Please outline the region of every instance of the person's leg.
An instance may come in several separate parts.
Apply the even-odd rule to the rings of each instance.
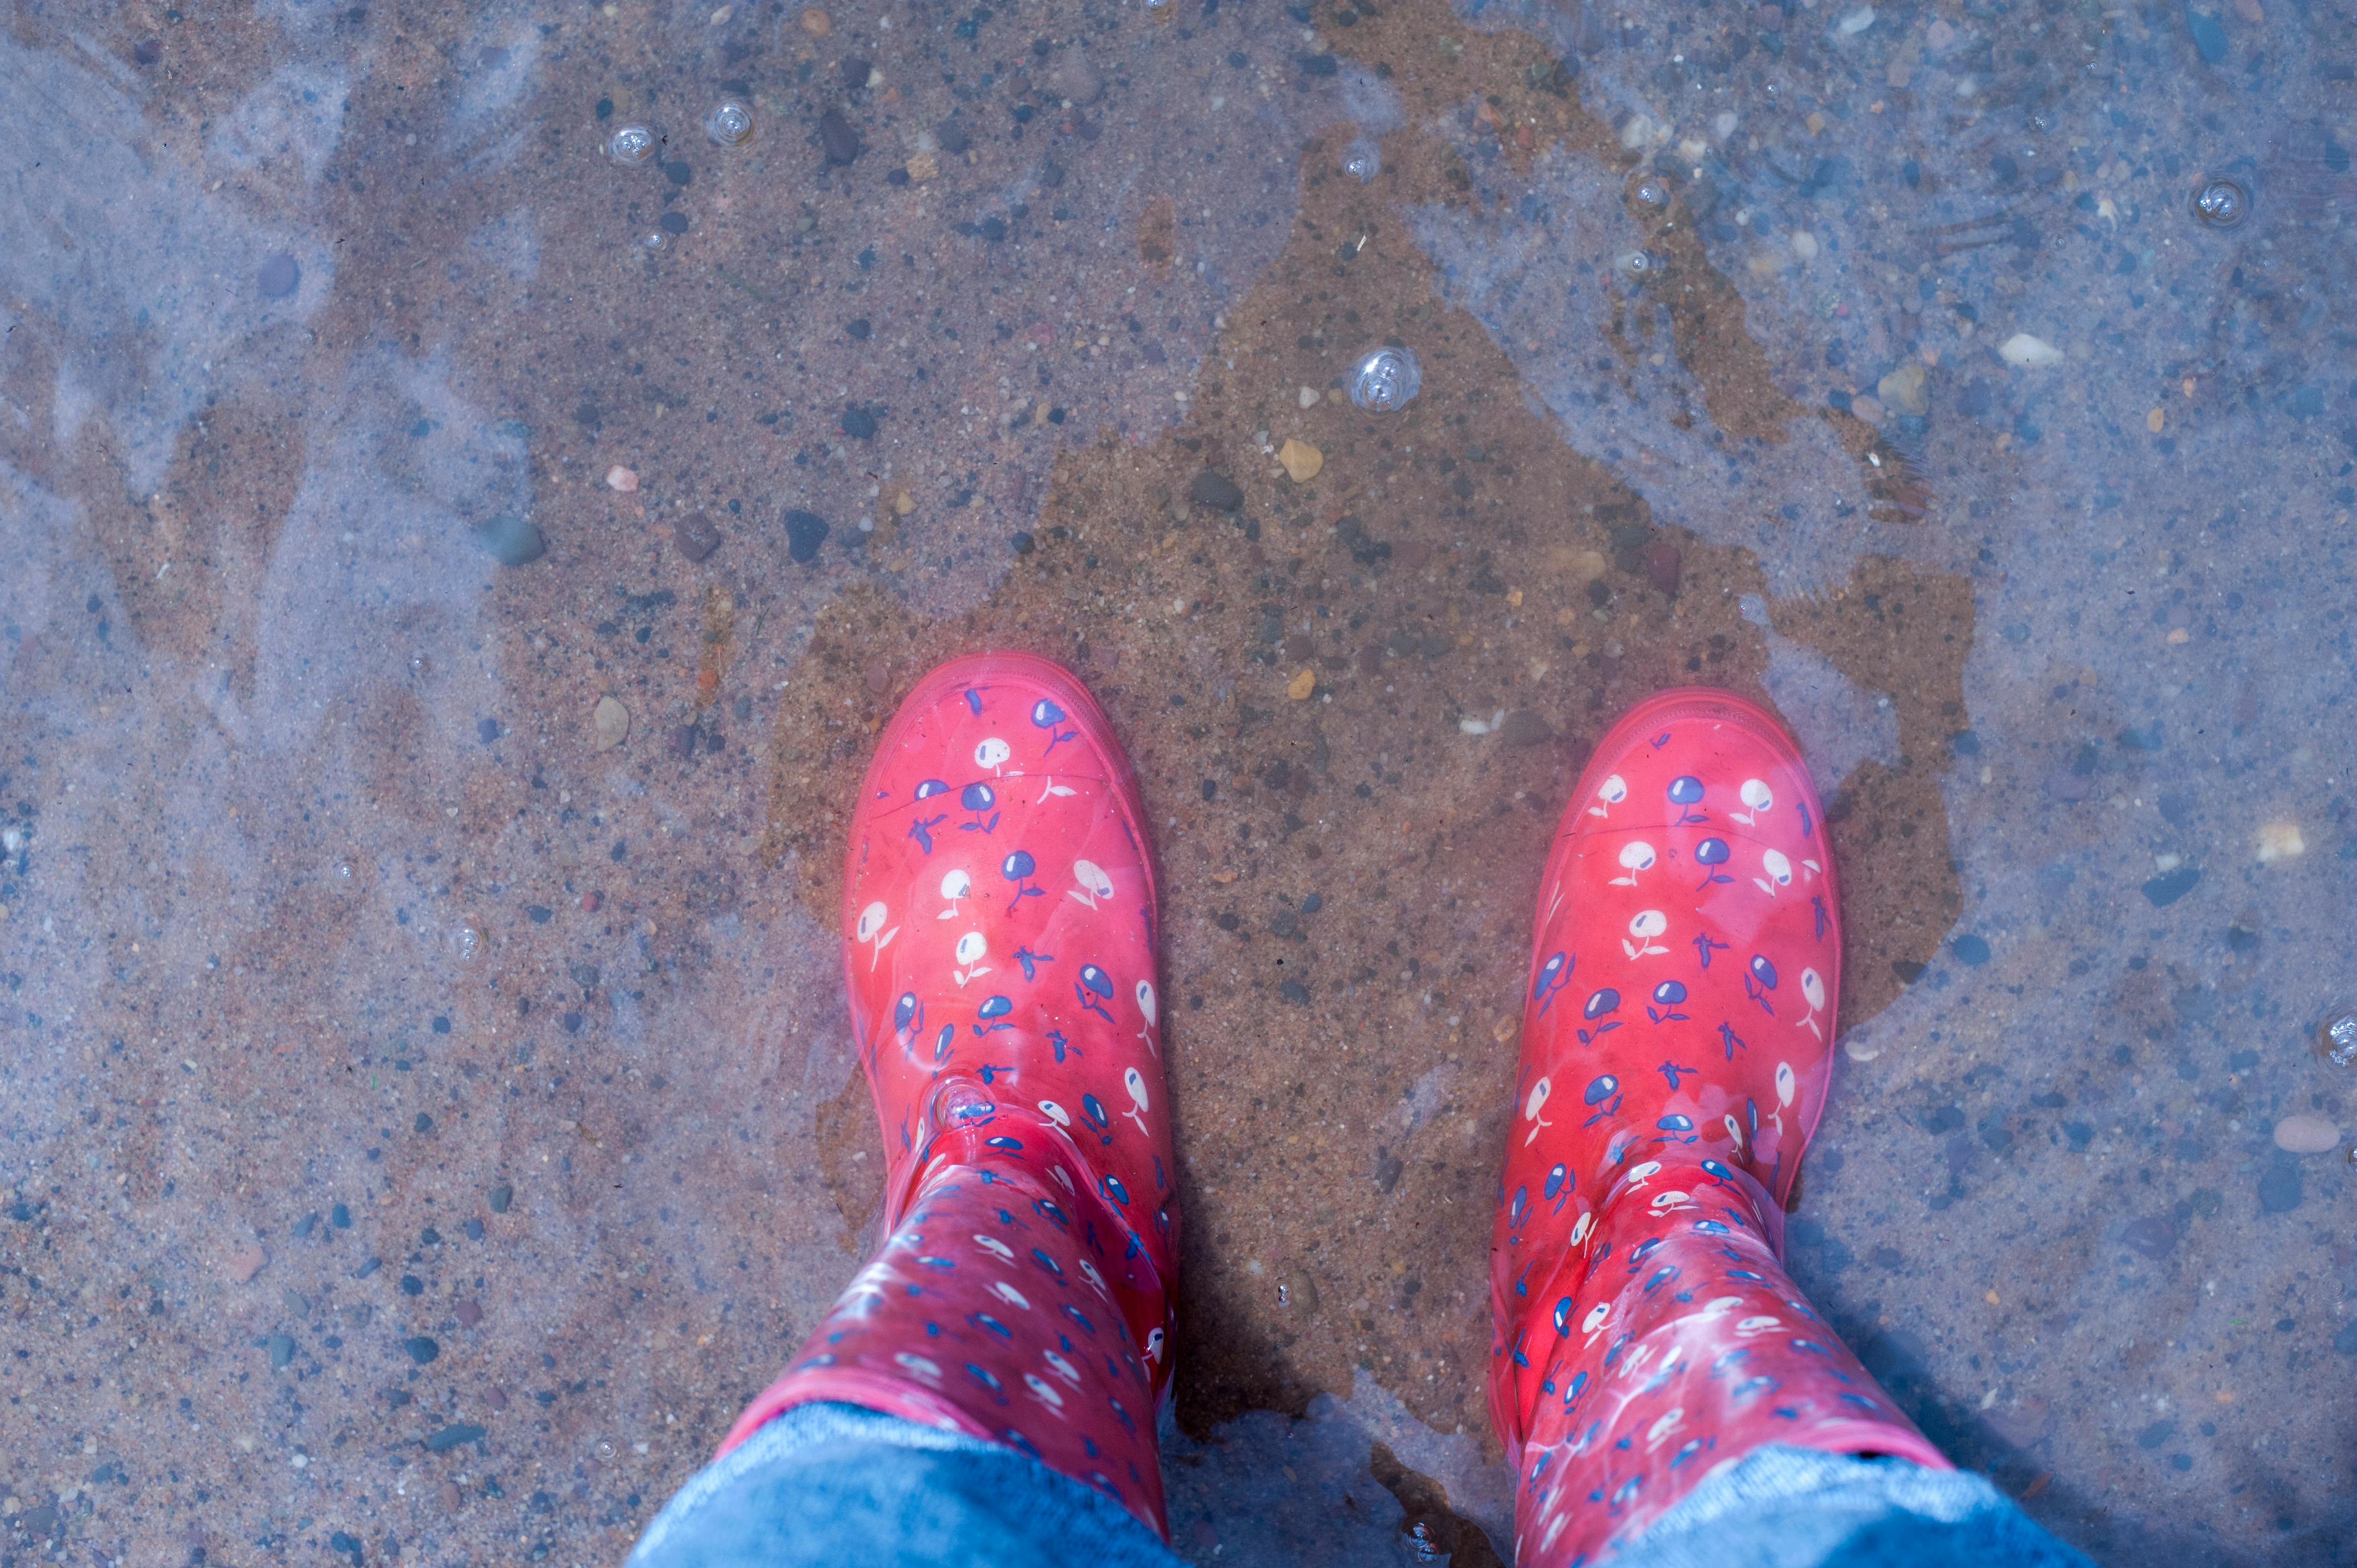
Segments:
[[[996,1561],[955,1542],[1032,1539],[1053,1509],[1019,1508],[996,1524],[974,1512],[974,1498],[1013,1484],[1025,1499],[1087,1487],[1138,1520],[1146,1547],[1166,1528],[1154,1420],[1168,1381],[1178,1216],[1156,1002],[1157,911],[1144,824],[1129,768],[1103,714],[1069,672],[1028,654],[987,654],[953,661],[921,681],[884,733],[852,818],[845,876],[844,948],[854,1033],[874,1092],[888,1159],[885,1242],[777,1380],[737,1420],[712,1468],[673,1502],[641,1552],[647,1563],[705,1562],[724,1539],[780,1509],[797,1517],[765,1534],[862,1522],[863,1556],[885,1520],[906,1517],[894,1562],[931,1563],[924,1541],[953,1543],[951,1561]],[[757,1471],[735,1454],[783,1413],[823,1402],[902,1419],[862,1427],[864,1444],[885,1456],[866,1471],[792,1440],[817,1418],[768,1432]]]
[[[632,1568],[778,1568],[786,1564],[860,1564],[864,1568],[940,1568],[942,1564],[1020,1563],[1026,1568],[1174,1568],[1177,1561],[1145,1524],[1117,1502],[1009,1447],[848,1404],[810,1402],[773,1419],[690,1480],[651,1525],[637,1545]]]
[[[1684,690],[1649,699],[1607,734],[1574,793],[1544,872],[1516,1093],[1493,1244],[1491,1410],[1517,1473],[1517,1559],[1528,1567],[1584,1563],[1635,1543],[1708,1478],[1740,1476],[1745,1456],[1767,1450],[1891,1457],[1888,1474],[1921,1477],[1951,1468],[1803,1299],[1781,1263],[1783,1211],[1829,1084],[1841,953],[1837,886],[1818,802],[1796,748],[1770,714],[1724,693]]]
[[[1708,1476],[1663,1517],[1635,1535],[1612,1560],[1613,1568],[2093,1568],[2086,1558],[2043,1531],[1984,1477],[1954,1469],[1928,1467],[1909,1462],[1768,1444]]]

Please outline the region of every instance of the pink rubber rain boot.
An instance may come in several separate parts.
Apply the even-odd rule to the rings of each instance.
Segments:
[[[1524,1568],[1595,1562],[1659,1517],[1715,1468],[1768,1443],[1894,1456],[1949,1467],[1801,1296],[1781,1263],[1783,1208],[1829,1087],[1841,952],[1837,891],[1818,801],[1798,751],[1771,714],[1727,693],[1680,689],[1641,703],[1602,739],[1571,799],[1543,876],[1514,1108],[1492,1250],[1492,1417],[1518,1470],[1518,1562]]]
[[[1178,1218],[1156,999],[1157,904],[1143,819],[1129,766],[1104,715],[1075,677],[1046,659],[989,652],[945,663],[918,683],[883,734],[851,823],[845,886],[845,957],[853,1024],[877,1104],[888,1163],[884,1244],[777,1380],[737,1419],[721,1453],[783,1410],[813,1401],[841,1401],[1014,1446],[1113,1497],[1160,1533],[1167,1528],[1153,1425],[1168,1374]]]

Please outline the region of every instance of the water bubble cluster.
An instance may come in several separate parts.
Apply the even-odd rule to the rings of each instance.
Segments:
[[[2330,1016],[2320,1030],[2319,1046],[2325,1059],[2335,1067],[2345,1068],[2357,1067],[2357,1010],[2341,1010]]]
[[[2192,201],[2192,211],[2200,220],[2213,228],[2231,228],[2242,222],[2248,213],[2250,202],[2248,192],[2236,181],[2222,177],[2214,177],[2206,180],[2195,192]]]
[[[752,140],[755,130],[755,121],[751,108],[740,100],[726,99],[717,104],[705,118],[705,126],[707,136],[716,145],[730,147],[743,146]]]
[[[658,144],[653,129],[642,124],[631,123],[617,127],[608,137],[605,149],[608,156],[616,163],[627,167],[644,166],[654,156]]]
[[[1344,171],[1362,184],[1372,181],[1381,170],[1380,154],[1376,144],[1369,138],[1361,137],[1353,140],[1344,150],[1341,166]]]
[[[1667,181],[1656,175],[1645,175],[1637,180],[1631,189],[1631,195],[1641,206],[1656,209],[1665,208],[1671,200],[1671,192]]]
[[[1359,360],[1350,373],[1348,391],[1351,402],[1361,409],[1377,413],[1392,413],[1403,407],[1416,396],[1421,387],[1421,366],[1415,353],[1404,348],[1384,347],[1369,351]]]

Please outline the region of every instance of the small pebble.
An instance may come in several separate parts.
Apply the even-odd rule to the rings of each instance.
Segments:
[[[1075,106],[1084,106],[1094,102],[1103,92],[1103,78],[1092,67],[1084,55],[1076,50],[1069,50],[1049,74],[1048,86],[1053,94]]]
[[[2065,357],[2062,351],[2042,339],[2026,332],[2014,334],[2001,344],[1998,350],[2000,356],[2007,364],[2021,368],[2049,367],[2062,362]]]
[[[1910,360],[1880,379],[1876,389],[1880,401],[1902,414],[1919,416],[1929,413],[1929,401],[1924,390],[1926,379],[1925,368],[1921,360]]]
[[[1516,710],[1507,714],[1494,729],[1501,745],[1519,747],[1547,744],[1557,738],[1555,731],[1541,714],[1528,710]]]
[[[511,514],[499,514],[472,530],[478,544],[496,560],[505,565],[522,565],[540,559],[546,553],[546,542],[538,526],[529,520]]]
[[[609,467],[605,477],[605,481],[612,490],[621,493],[635,493],[640,488],[639,477],[632,468],[618,464]]]
[[[502,1183],[490,1189],[488,1200],[493,1213],[507,1213],[511,1207],[513,1194],[511,1185]]]
[[[440,1352],[438,1343],[430,1337],[417,1336],[405,1339],[403,1343],[403,1348],[415,1364],[423,1366],[437,1359]]]
[[[257,1241],[248,1244],[231,1255],[224,1262],[224,1273],[234,1282],[240,1283],[249,1283],[257,1275],[266,1262],[266,1252]]]
[[[2273,1139],[2277,1147],[2293,1154],[2309,1155],[2330,1152],[2339,1144],[2341,1136],[2337,1124],[2323,1117],[2308,1113],[2297,1113],[2281,1118],[2274,1126]]]
[[[1297,390],[1297,398],[1299,408],[1306,410],[1316,406],[1321,396],[1317,389],[1304,385]]]
[[[2264,865],[2298,858],[2305,853],[2305,843],[2299,824],[2288,822],[2275,822],[2263,824],[2258,832],[2255,853],[2257,860]]]
[[[800,26],[806,34],[813,38],[825,38],[832,32],[832,19],[823,9],[811,8],[803,11],[799,17]]]
[[[1681,564],[1681,553],[1677,545],[1666,542],[1656,542],[1646,549],[1644,560],[1647,578],[1650,585],[1668,597],[1674,598],[1679,589]]]
[[[829,109],[820,118],[818,128],[823,148],[829,164],[839,166],[850,165],[865,150],[863,142],[839,110]]]
[[[2179,1229],[2169,1218],[2153,1215],[2132,1221],[2123,1229],[2123,1240],[2131,1247],[2147,1257],[2158,1260],[2167,1256],[2176,1246],[2179,1238]]]
[[[1316,478],[1322,469],[1324,460],[1322,452],[1317,447],[1296,438],[1287,438],[1277,454],[1279,463],[1295,483],[1306,483]]]
[[[267,257],[259,269],[258,283],[264,297],[274,299],[286,297],[296,292],[300,281],[300,269],[293,255],[281,252]]]
[[[454,1316],[463,1326],[473,1327],[479,1324],[483,1315],[481,1307],[476,1300],[467,1299],[459,1301],[454,1307]]]
[[[810,564],[815,560],[821,546],[830,532],[829,525],[815,514],[802,510],[789,510],[782,520],[788,534],[790,558],[799,564]]]
[[[609,694],[600,698],[593,709],[593,725],[597,751],[605,752],[622,745],[628,736],[631,726],[630,710],[617,698]]]
[[[1314,670],[1305,667],[1289,681],[1286,689],[1288,697],[1294,701],[1305,701],[1313,694],[1316,684],[1316,674]]]
[[[2188,4],[2183,13],[2187,27],[2205,64],[2218,65],[2226,58],[2230,46],[2227,31],[2217,18]]]
[[[692,562],[701,562],[712,554],[721,542],[720,531],[706,512],[698,510],[673,526],[673,542],[682,555]]]
[[[1189,484],[1189,497],[1197,504],[1232,512],[1240,509],[1243,500],[1243,493],[1232,480],[1211,469],[1206,468],[1199,473]]]

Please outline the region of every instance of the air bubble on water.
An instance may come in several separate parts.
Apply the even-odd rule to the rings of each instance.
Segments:
[[[644,124],[633,123],[617,127],[607,139],[605,148],[608,156],[617,164],[630,168],[646,165],[654,156],[657,149],[657,139],[651,128]]]
[[[2213,228],[2228,228],[2237,225],[2248,215],[2249,193],[2236,181],[2222,177],[2214,177],[2206,180],[2196,191],[2192,203],[2193,212],[2200,220]]]
[[[1633,184],[1631,193],[1635,200],[1642,207],[1657,209],[1665,208],[1671,200],[1671,191],[1667,181],[1658,175],[1644,175]]]
[[[2319,1031],[2319,1048],[2326,1060],[2335,1067],[2345,1068],[2357,1067],[2357,1009],[2340,1009],[2330,1015]]]
[[[453,927],[449,934],[449,941],[457,958],[462,961],[470,961],[479,955],[483,946],[483,935],[475,921],[464,920]]]
[[[421,651],[411,656],[408,665],[411,675],[414,678],[424,678],[432,671],[432,664],[430,659]]]
[[[651,231],[642,237],[640,242],[641,249],[650,252],[659,251],[664,247],[667,242],[666,234],[659,231]]]
[[[1351,400],[1360,408],[1377,413],[1395,412],[1416,396],[1421,385],[1421,367],[1415,353],[1404,348],[1384,347],[1369,351],[1357,361],[1350,374],[1348,388]]]
[[[753,113],[748,105],[738,100],[726,98],[714,108],[705,122],[705,134],[716,145],[731,147],[746,145],[753,137],[755,127]]]
[[[600,1462],[609,1464],[615,1462],[619,1455],[619,1446],[609,1438],[600,1438],[595,1443],[593,1450],[595,1455]]]
[[[1663,268],[1663,259],[1652,252],[1641,249],[1623,253],[1616,260],[1616,267],[1623,275],[1633,280],[1644,280],[1658,274]]]
[[[1376,144],[1371,138],[1360,137],[1351,142],[1343,151],[1341,165],[1343,171],[1362,184],[1372,181],[1381,170],[1380,154]]]

